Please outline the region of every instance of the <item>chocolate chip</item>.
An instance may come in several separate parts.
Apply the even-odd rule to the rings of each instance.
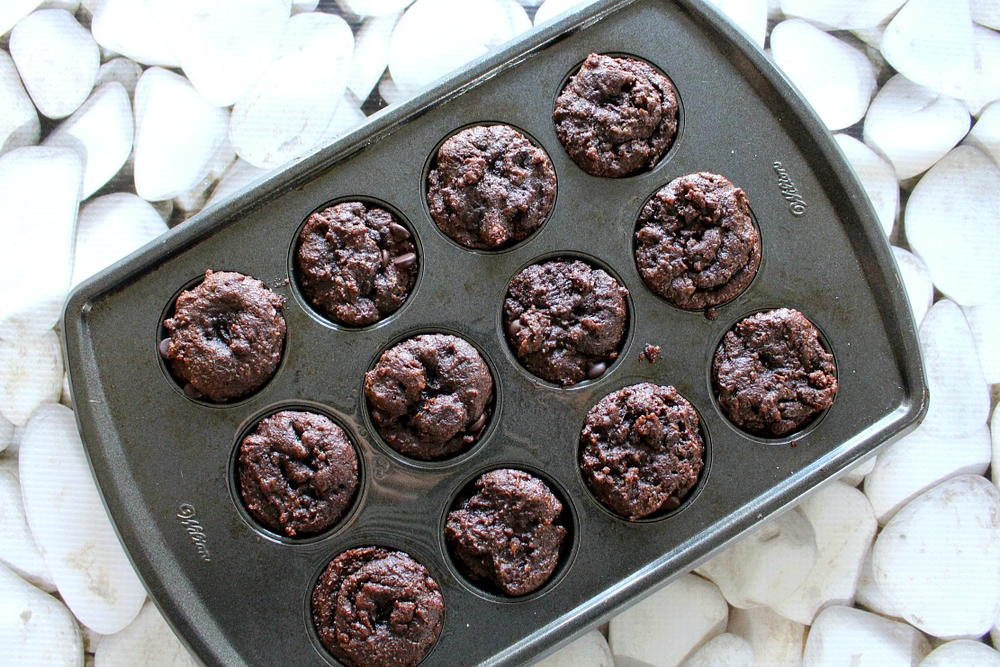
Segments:
[[[661,507],[661,511],[671,511],[678,508],[681,504],[681,500],[676,497],[670,497],[665,501]]]
[[[163,358],[168,358],[169,346],[171,340],[169,337],[161,340],[158,345],[158,349],[159,353]]]
[[[589,365],[587,371],[587,376],[591,379],[595,379],[599,377],[604,374],[607,369],[607,364],[603,362],[598,362]]]
[[[415,263],[417,258],[415,253],[410,252],[395,258],[391,261],[397,266],[403,268],[409,267]]]
[[[203,398],[203,394],[196,389],[191,383],[186,383],[183,388],[185,395],[193,399],[199,399]]]
[[[409,231],[404,226],[397,223],[390,223],[388,227],[393,238],[399,240],[408,239],[411,235]]]
[[[487,414],[484,412],[479,418],[468,427],[468,430],[474,433],[481,431],[484,427],[486,423],[487,419]]]

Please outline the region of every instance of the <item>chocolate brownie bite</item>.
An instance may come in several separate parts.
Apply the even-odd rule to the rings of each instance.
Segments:
[[[239,492],[246,508],[260,523],[272,531],[294,537],[319,533],[331,527],[343,517],[352,503],[358,484],[358,465],[356,451],[342,429],[325,416],[308,412],[282,411],[262,419],[243,440],[239,448],[238,469]]]
[[[815,326],[799,311],[787,307],[755,314],[740,321],[725,335],[714,356],[712,368],[713,385],[724,413],[739,428],[752,434],[770,437],[779,437],[794,432],[812,421],[818,414],[831,406],[838,391],[838,383],[833,356],[824,349]]]
[[[310,215],[300,233],[296,257],[299,283],[309,302],[326,317],[337,323],[349,326],[363,326],[372,324],[392,314],[402,306],[416,282],[418,267],[417,251],[410,232],[391,212],[374,205],[354,200],[325,208]]]
[[[493,380],[489,368],[475,347],[459,337],[443,334],[427,334],[408,339],[385,351],[374,366],[365,376],[364,389],[373,424],[386,443],[401,454],[423,460],[436,460],[457,454],[466,449],[479,438],[488,420],[493,393]]]
[[[543,481],[523,471],[508,469],[500,469],[486,473],[474,481],[474,492],[459,498],[447,517],[445,535],[451,555],[467,576],[474,581],[491,584],[507,596],[522,596],[535,591],[547,582],[558,565],[561,546],[568,532],[561,522],[562,504]]]
[[[675,140],[678,124],[678,102],[676,92],[670,79],[648,62],[635,58],[590,54],[577,73],[571,77],[556,101],[553,117],[557,136],[568,154],[581,169],[594,176],[617,178],[654,168]]]
[[[481,249],[497,249],[523,240],[540,226],[552,208],[556,192],[556,177],[550,159],[544,150],[534,144],[519,131],[508,125],[475,125],[448,138],[438,149],[435,163],[428,176],[427,201],[430,213],[438,227],[451,238],[465,247]]]
[[[646,344],[640,353],[639,357],[641,361],[645,361],[651,364],[657,363],[662,358],[662,349],[660,345]]]
[[[631,521],[676,509],[695,486],[703,469],[705,448],[700,429],[700,420],[694,408],[674,387],[641,383],[625,387],[604,397],[588,412],[580,438],[580,466],[587,485],[598,500],[615,513]]]
[[[605,271],[582,261],[558,259],[527,267],[511,281],[504,304],[504,328],[512,350],[525,368],[542,379],[565,386],[600,377],[618,355],[627,327],[627,290]]]
[[[640,274],[651,289],[677,307],[694,310],[713,307],[735,298],[748,286],[755,276],[761,260],[761,245],[759,233],[751,218],[746,194],[723,176],[705,172],[678,177],[658,191],[646,204],[639,215],[635,237],[635,258]]]
[[[372,546],[351,549],[340,554],[329,563],[314,587],[311,598],[312,619],[320,641],[336,659],[350,667],[379,666],[408,667],[418,664],[434,646],[441,632],[444,610],[444,600],[438,585],[427,570],[406,553]]]
[[[194,398],[203,398],[216,402],[223,402],[243,397],[259,389],[273,376],[281,359],[287,326],[282,313],[284,299],[267,288],[260,280],[235,272],[215,272],[207,270],[203,281],[192,289],[184,291],[177,297],[173,315],[162,322],[168,336],[160,342],[159,350],[175,377],[184,385],[185,393]]]

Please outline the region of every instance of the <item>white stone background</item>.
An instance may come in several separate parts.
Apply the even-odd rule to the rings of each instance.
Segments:
[[[356,126],[372,113],[574,4],[570,0],[36,0],[0,0],[0,452],[0,665],[194,665],[145,595],[111,529],[88,469],[69,405],[56,318],[69,287],[253,180]],[[919,328],[931,392],[930,411],[921,427],[719,555],[544,661],[545,665],[853,665],[1000,665],[997,624],[1000,611],[1000,494],[991,459],[1000,446],[997,400],[1000,388],[1000,90],[1000,0],[711,0],[773,58],[817,109],[865,186],[892,245]]]

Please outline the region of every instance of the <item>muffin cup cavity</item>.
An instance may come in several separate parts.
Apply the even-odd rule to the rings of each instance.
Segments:
[[[381,326],[411,303],[423,270],[420,242],[412,224],[392,205],[374,198],[362,196],[345,196],[327,202],[313,210],[298,227],[289,248],[288,267],[296,295],[308,313],[327,325],[352,331]]]
[[[528,603],[546,594],[557,586],[571,568],[576,551],[576,524],[575,509],[563,487],[546,474],[532,466],[514,463],[481,469],[463,481],[455,490],[440,519],[440,546],[443,558],[459,581],[470,591],[488,601],[508,603]],[[470,561],[477,560],[477,555],[484,560],[504,561],[503,546],[499,542],[475,553],[469,549],[468,539],[463,548],[454,538],[454,528],[468,527],[463,537],[482,536],[481,531],[472,527],[517,520],[512,511],[551,513],[553,499],[562,507],[552,520],[550,525],[561,527],[564,531],[555,550],[554,564],[544,577],[537,569],[534,577],[513,576],[514,568],[507,569],[507,591],[500,584],[494,567],[490,565],[477,576],[470,568]],[[517,525],[509,526],[516,537],[551,544],[554,532],[537,529],[538,521],[534,520],[519,528],[535,531],[532,535],[519,535]],[[491,480],[483,486],[479,480]],[[463,515],[453,515],[458,510]],[[480,542],[477,547],[487,547]],[[511,588],[521,588],[513,593]],[[477,517],[483,520],[476,524]]]
[[[363,378],[361,390],[365,419],[376,438],[396,460],[423,467],[435,468],[453,465],[472,453],[487,440],[494,427],[499,409],[499,387],[495,370],[484,351],[464,336],[442,330],[412,331],[396,339],[377,354]]]
[[[633,328],[634,311],[629,291],[620,277],[602,262],[590,257],[568,252],[548,255],[534,260],[517,271],[508,283],[499,314],[500,331],[515,364],[535,381],[563,389],[582,387],[601,380],[609,375],[617,361],[625,357]]]
[[[632,240],[635,265],[645,287],[672,306],[685,311],[720,308],[743,294],[757,277],[762,261],[762,246],[760,230],[745,192],[722,175],[704,171],[675,178],[652,194],[643,205],[637,217]]]
[[[829,342],[816,325],[801,311],[791,306],[753,311],[736,320],[719,338],[709,358],[708,379],[714,404],[726,421],[744,437],[771,444],[790,443],[794,446],[816,427],[836,401],[840,388],[837,362]]]
[[[284,308],[288,301],[255,278],[241,272],[209,269],[202,275],[188,281],[169,300],[160,315],[154,350],[159,366],[174,388],[187,399],[205,406],[224,408],[240,405],[262,392],[280,371],[285,361],[288,336]],[[229,354],[218,353],[223,347],[229,350]]]
[[[548,152],[540,142],[524,130],[510,123],[495,121],[485,121],[459,127],[439,141],[427,158],[422,174],[423,207],[437,230],[451,242],[468,251],[486,253],[509,251],[527,242],[537,234],[550,218],[556,205],[558,190],[558,178]]]
[[[604,52],[592,53],[572,68],[564,78],[553,102],[552,122],[562,148],[579,169],[590,176],[615,179],[639,176],[658,168],[675,148],[682,133],[683,113],[681,98],[674,80],[648,59],[627,53]]]
[[[307,615],[311,638],[325,658],[332,657],[347,667],[381,664],[412,667],[424,661],[437,645],[446,619],[447,605],[437,578],[427,568],[423,560],[417,560],[406,551],[370,544],[365,544],[342,551],[327,561],[314,579],[309,591]]]
[[[321,541],[339,533],[353,523],[359,509],[363,506],[366,487],[365,463],[355,435],[333,412],[321,404],[305,401],[296,401],[274,405],[248,419],[238,431],[229,460],[228,475],[231,497],[239,515],[256,533],[269,540],[289,545],[306,545]],[[279,523],[267,520],[248,506],[245,487],[241,479],[244,464],[241,460],[241,451],[246,438],[255,433],[263,422],[280,414],[281,413],[303,413],[323,418],[339,429],[354,455],[354,487],[345,506],[334,519],[316,530],[296,530],[294,536],[287,533]],[[302,489],[303,495],[314,494],[316,484],[322,485],[330,480],[305,479],[309,475],[300,467],[309,466],[310,462],[290,461],[285,470],[295,466],[300,470],[290,472],[293,478],[286,481],[293,490]],[[310,504],[307,496],[305,504]]]
[[[578,448],[578,470],[591,497],[604,511],[618,520],[632,524],[654,522],[676,515],[691,505],[703,488],[712,462],[711,441],[705,423],[696,407],[672,386],[642,382],[623,387],[600,398],[587,412],[581,430]]]

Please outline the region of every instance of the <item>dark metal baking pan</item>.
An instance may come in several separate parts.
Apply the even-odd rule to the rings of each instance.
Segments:
[[[79,288],[69,300],[64,323],[73,394],[90,461],[118,532],[153,598],[192,649],[208,664],[333,664],[312,632],[307,603],[314,580],[331,557],[352,546],[375,544],[405,550],[426,566],[442,587],[446,608],[443,632],[425,665],[520,664],[609,617],[871,451],[914,425],[925,408],[926,396],[915,331],[889,250],[866,197],[819,120],[762,54],[709,7],[695,0],[604,0],[550,27],[534,32],[280,173],[198,216]],[[741,296],[719,308],[715,318],[673,308],[645,288],[632,259],[632,233],[642,202],[669,180],[699,170],[721,172],[746,191],[762,235],[764,259],[755,281]],[[701,413],[709,462],[698,487],[682,508],[657,521],[630,523],[610,515],[588,492],[577,467],[578,437],[587,409],[610,391],[642,380],[674,385]],[[458,332],[481,349],[497,376],[495,415],[480,444],[445,463],[421,464],[402,458],[382,444],[365,415],[361,377],[388,343],[422,331]],[[230,471],[237,439],[248,423],[282,405],[315,406],[343,424],[361,453],[363,477],[357,508],[332,532],[299,543],[278,539],[255,525],[238,504]],[[160,318],[177,292],[209,268],[239,271],[262,280],[287,299],[288,335],[284,360],[272,381],[252,397],[227,405],[206,405],[183,396],[156,358]],[[466,251],[442,235],[426,213],[422,179],[430,151],[454,129],[478,122],[505,122],[527,131],[550,154],[559,180],[556,207],[538,233],[505,252]],[[630,290],[630,330],[620,358],[598,379],[564,390],[537,380],[516,364],[500,328],[500,309],[508,281],[525,264],[552,255],[581,256],[609,269]],[[297,291],[290,267],[291,247],[303,218],[321,204],[348,196],[385,202],[406,218],[422,252],[420,278],[404,308],[378,325],[354,331],[331,325],[313,312]],[[556,577],[540,592],[522,599],[502,599],[474,588],[457,572],[446,553],[441,529],[449,502],[474,474],[496,467],[518,467],[543,473],[565,498],[573,521],[572,545]],[[816,324],[838,363],[841,391],[831,409],[807,430],[780,440],[753,439],[732,426],[719,411],[709,380],[710,357],[725,331],[747,314],[781,305],[799,308]],[[630,54],[646,59],[672,77],[682,102],[682,123],[674,146],[654,170],[626,179],[588,177],[568,158],[555,136],[550,112],[564,78],[591,52]],[[638,357],[645,343],[663,346],[663,359],[652,365]]]

